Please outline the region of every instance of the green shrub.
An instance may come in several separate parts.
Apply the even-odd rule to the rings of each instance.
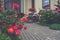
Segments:
[[[48,26],[50,27],[48,28],[56,30],[60,30],[60,24],[52,24]]]
[[[60,24],[60,13],[55,14],[55,12],[54,14],[52,10],[48,11],[45,10],[43,13],[42,15],[41,13],[39,20],[40,20],[40,24],[45,25],[56,24]]]
[[[52,10],[48,11],[44,11],[42,15],[41,13],[40,20],[40,24],[50,24],[54,22],[51,20],[53,20],[52,16],[53,16]]]

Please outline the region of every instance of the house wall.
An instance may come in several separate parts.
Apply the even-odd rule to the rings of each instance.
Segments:
[[[23,10],[22,13],[24,11],[25,14],[28,14],[30,12],[27,10],[30,10],[28,9],[32,7],[32,0],[23,0],[24,2],[24,8],[21,10]],[[43,10],[42,5],[42,0],[35,0],[34,3],[35,3],[35,7],[37,11],[42,10]],[[50,6],[52,10],[53,10],[57,7],[53,5],[57,4],[57,1],[59,0],[50,0]],[[0,0],[2,1],[2,7],[4,7],[4,0]],[[22,9],[23,4],[21,7]]]
[[[32,7],[31,3],[32,5],[32,1],[30,0],[25,0],[24,3],[25,1],[24,6],[24,13],[28,13],[28,9]],[[42,10],[43,10],[42,5],[42,0],[35,0],[34,4],[35,2],[35,7],[37,11]],[[56,7],[55,5],[55,3],[56,5],[58,0],[50,0],[50,6],[53,11]]]
[[[30,12],[28,11],[30,7],[31,8],[32,7],[32,3],[31,0],[24,0],[24,13],[27,14]]]

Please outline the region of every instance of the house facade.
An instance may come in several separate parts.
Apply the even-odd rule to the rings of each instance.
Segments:
[[[18,3],[19,4],[19,8],[18,9],[20,13],[23,13],[28,14],[29,12],[29,8],[36,8],[37,12],[39,10],[43,10],[44,8],[49,7],[53,10],[56,8],[55,3],[56,5],[58,0],[44,0],[46,1],[42,0],[1,0],[2,2],[2,7],[3,5],[4,9],[9,10],[7,9],[12,9],[13,3]],[[46,6],[45,7],[45,5],[46,5]]]

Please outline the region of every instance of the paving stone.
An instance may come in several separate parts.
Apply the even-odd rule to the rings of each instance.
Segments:
[[[28,27],[27,30],[22,30],[23,31],[23,36],[22,36],[23,40],[60,40],[60,31],[59,30],[52,30],[48,28],[49,27],[42,26],[35,23],[27,23],[28,24]],[[24,37],[23,37],[24,36]]]

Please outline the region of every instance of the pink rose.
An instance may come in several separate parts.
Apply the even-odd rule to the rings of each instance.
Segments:
[[[13,26],[13,29],[16,30],[19,28],[17,26]]]
[[[21,35],[21,31],[19,30],[14,31],[16,32],[16,35]]]

